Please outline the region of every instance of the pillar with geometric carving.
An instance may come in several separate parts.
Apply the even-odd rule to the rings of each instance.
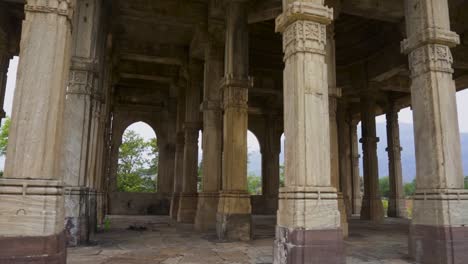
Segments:
[[[65,94],[70,66],[71,22],[75,1],[36,1],[28,0],[24,6],[25,16],[22,27],[20,60],[18,68],[17,85],[15,91],[4,178],[0,178],[0,244],[9,249],[0,251],[0,263],[66,263],[66,248],[64,228],[64,215],[63,176],[60,166],[63,161],[61,153],[63,133],[63,121]]]
[[[221,87],[223,95],[223,133],[222,188],[217,213],[217,234],[220,239],[237,240],[250,240],[251,234],[251,211],[250,196],[247,190],[247,135],[248,113],[248,90],[251,85],[249,74],[249,60],[248,51],[249,47],[248,20],[248,1],[242,0],[229,0],[226,4],[226,17],[225,72]]]
[[[198,168],[198,143],[199,131],[201,127],[200,116],[200,100],[203,75],[203,68],[202,63],[193,61],[191,61],[189,66],[190,84],[187,89],[185,99],[186,104],[185,109],[185,121],[183,127],[185,135],[183,165],[182,191],[180,194],[177,221],[184,223],[194,223],[197,207],[197,199],[198,195],[197,190]]]
[[[407,38],[402,42],[401,46],[404,53],[408,54],[411,77],[411,93],[415,138],[416,160],[416,190],[414,196],[414,206],[410,228],[409,249],[410,254],[417,262],[446,264],[451,263],[465,263],[468,258],[468,190],[464,190],[458,122],[452,64],[453,58],[450,49],[460,43],[459,36],[450,30],[449,5],[449,0],[405,0]]]
[[[389,200],[387,213],[388,217],[407,217],[406,204],[406,200],[403,187],[401,156],[402,147],[400,146],[400,142],[398,118],[398,110],[394,107],[393,107],[386,113],[387,128],[387,146],[386,151],[388,152],[389,164]]]
[[[279,199],[279,208],[277,217],[276,238],[274,246],[274,264],[293,263],[345,263],[344,249],[337,190],[331,182],[329,99],[326,56],[327,34],[326,26],[333,20],[333,10],[324,5],[322,1],[304,1],[284,0],[283,5],[283,12],[276,20],[276,30],[282,33],[285,66],[284,73],[284,91],[285,165],[285,187],[280,188]]]

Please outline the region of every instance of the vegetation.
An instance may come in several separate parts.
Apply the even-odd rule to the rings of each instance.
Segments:
[[[248,192],[252,195],[261,195],[262,193],[262,184],[261,177],[253,174],[249,174],[247,177],[248,185]]]
[[[126,192],[155,192],[157,188],[158,158],[159,152],[156,138],[146,141],[134,131],[128,130],[124,133],[121,146],[119,148],[119,154],[117,176],[117,186],[119,191]]]
[[[8,117],[6,117],[3,124],[0,129],[0,156],[6,155],[8,141],[9,131],[11,123],[11,119]]]

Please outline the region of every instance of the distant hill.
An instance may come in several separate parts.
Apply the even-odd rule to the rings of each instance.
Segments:
[[[402,166],[404,182],[411,182],[415,177],[416,173],[416,169],[414,147],[413,125],[406,123],[400,123],[400,137],[401,145],[403,149],[402,154]],[[387,146],[386,129],[385,123],[377,123],[377,135],[380,139],[378,146],[379,176],[388,176],[388,156],[385,150]],[[249,154],[249,172],[257,175],[261,175],[261,155],[259,151],[251,151]],[[464,175],[468,175],[468,133],[461,133],[462,163],[463,161]],[[280,163],[284,165],[284,154],[280,153]],[[360,153],[362,157],[362,149],[359,145]],[[358,135],[360,138],[360,127],[358,130]],[[360,168],[362,173],[362,158]]]

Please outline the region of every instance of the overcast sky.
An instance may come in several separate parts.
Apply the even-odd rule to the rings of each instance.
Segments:
[[[4,109],[9,117],[11,116],[11,112],[13,97],[13,93],[15,85],[18,61],[18,57],[16,57],[10,61],[10,67],[8,73],[7,86],[4,105]],[[457,93],[457,101],[460,132],[468,133],[468,88],[462,91]],[[139,122],[131,126],[131,128],[147,139],[154,137],[154,133],[147,124]],[[403,123],[412,123],[412,111],[408,108],[407,108],[400,111],[399,116],[399,121]],[[248,135],[248,140],[249,152],[253,151],[257,151],[259,147],[256,139],[254,135],[250,133]],[[378,123],[385,123],[385,116],[383,115],[376,118]],[[201,143],[201,136],[200,141]]]

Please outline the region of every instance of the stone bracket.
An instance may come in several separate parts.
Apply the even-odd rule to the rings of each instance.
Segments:
[[[444,45],[450,47],[454,47],[460,44],[460,39],[457,33],[447,30],[435,28],[427,28],[421,32],[406,39],[401,42],[401,52],[407,54],[420,47],[427,44],[435,44]]]

